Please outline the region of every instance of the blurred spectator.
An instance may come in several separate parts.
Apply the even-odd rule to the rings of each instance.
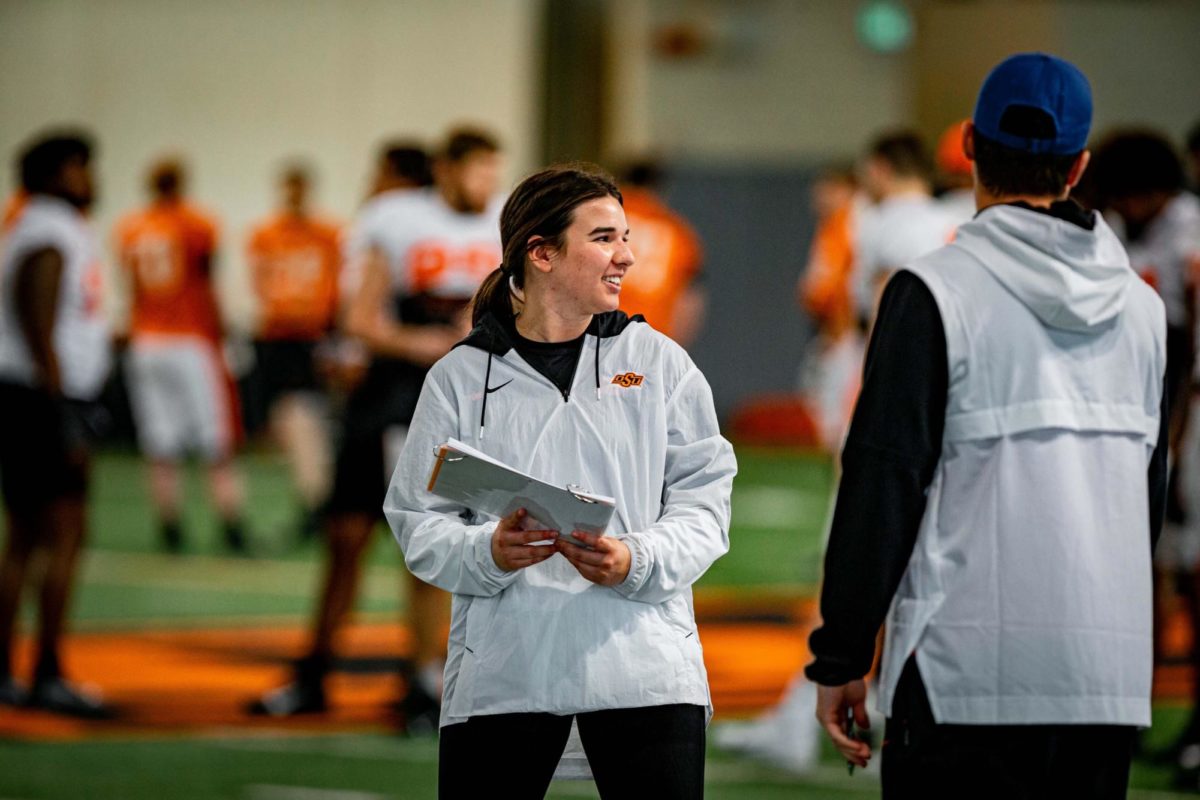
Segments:
[[[19,161],[24,210],[9,225],[0,250],[0,468],[8,534],[0,567],[0,705],[28,705],[59,713],[96,718],[110,715],[101,699],[66,681],[59,650],[78,557],[86,532],[86,504],[89,481],[89,443],[97,432],[98,413],[93,404],[110,369],[109,334],[101,308],[101,270],[94,235],[83,214],[93,200],[90,140],[84,135],[65,135],[40,139],[24,150]],[[32,688],[28,690],[12,674],[13,649],[21,597],[26,588],[37,594],[40,626]]]
[[[852,293],[855,229],[864,199],[859,192],[854,169],[848,166],[829,166],[816,176],[811,192],[811,205],[817,222],[807,264],[797,286],[797,300],[822,330],[837,334],[856,325],[856,315]]]
[[[1200,200],[1184,190],[1184,165],[1165,136],[1145,131],[1120,131],[1107,136],[1098,147],[1093,162],[1095,195],[1124,239],[1132,267],[1159,291],[1167,313],[1167,371],[1164,386],[1170,400],[1170,473],[1166,523],[1155,554],[1156,655],[1162,657],[1164,624],[1171,596],[1181,587],[1194,637],[1192,668],[1200,667],[1200,508],[1189,507],[1189,499],[1196,497],[1197,467],[1195,448],[1188,446],[1195,363],[1196,310],[1195,305],[1196,280],[1200,265]],[[1200,776],[1200,680],[1194,685],[1192,717],[1169,752],[1178,759],[1187,759],[1193,787]]]
[[[301,538],[309,538],[317,531],[317,511],[328,495],[330,470],[330,437],[325,420],[328,411],[318,377],[317,346],[333,327],[337,311],[338,271],[340,258],[338,226],[311,213],[309,198],[311,179],[307,168],[295,166],[286,169],[280,178],[280,211],[254,228],[248,246],[248,261],[259,309],[255,341],[255,376],[272,434],[286,454],[304,512],[297,528]]]
[[[356,597],[362,555],[382,514],[382,501],[428,368],[468,333],[468,304],[480,282],[501,262],[498,219],[502,199],[496,195],[502,162],[498,144],[492,134],[472,129],[452,130],[434,162],[434,188],[413,190],[407,180],[394,181],[394,166],[385,152],[380,168],[389,176],[379,184],[394,187],[378,193],[362,208],[346,241],[347,267],[355,276],[343,321],[345,331],[365,343],[373,357],[366,376],[347,402],[326,522],[327,566],[308,653],[296,664],[293,681],[266,694],[251,705],[251,713],[283,716],[326,710],[325,679],[333,664],[335,637]],[[403,727],[410,732],[437,731],[448,622],[448,594],[411,577],[408,610],[415,637],[415,669],[406,675],[407,693],[400,706]]]
[[[431,159],[420,143],[409,140],[395,140],[387,143],[381,148],[379,162],[375,165],[367,200],[391,192],[399,193],[430,187],[433,183]],[[339,326],[330,333],[318,349],[318,362],[331,393],[339,406],[361,381],[366,373],[370,359],[369,351],[363,342],[346,334]],[[339,317],[343,314],[347,305],[361,283],[364,259],[343,259],[339,272],[338,295]],[[347,242],[343,241],[343,250],[347,249]]]
[[[1185,191],[1183,165],[1167,138],[1152,132],[1127,131],[1110,134],[1098,146],[1093,164],[1095,192],[1126,246],[1132,267],[1159,292],[1166,308],[1168,331],[1168,370],[1166,385],[1172,408],[1171,449],[1176,450],[1188,417],[1186,400],[1194,363],[1196,261],[1198,250],[1197,230],[1200,225],[1200,200]]]
[[[703,323],[705,296],[699,283],[703,254],[699,238],[685,219],[666,205],[657,193],[662,181],[661,167],[653,161],[638,161],[626,168],[622,187],[625,212],[630,229],[629,242],[637,263],[622,278],[620,308],[630,314],[642,314],[652,326],[688,348],[695,340]]]
[[[938,176],[938,200],[955,226],[971,220],[976,212],[972,162],[966,158],[963,146],[963,127],[968,120],[959,120],[946,128],[939,139],[936,152],[936,161]]]
[[[818,220],[807,264],[797,286],[799,304],[814,318],[819,331],[806,350],[800,388],[814,417],[821,445],[831,452],[837,451],[856,396],[860,380],[863,341],[853,299],[856,227],[866,200],[858,190],[852,167],[833,166],[826,169],[817,177],[812,190],[812,206]]]
[[[241,517],[243,501],[241,481],[232,461],[240,429],[238,401],[222,350],[223,329],[212,283],[218,232],[214,220],[185,201],[186,177],[182,163],[168,158],[152,165],[148,175],[149,207],[126,215],[115,228],[115,244],[131,289],[130,345],[127,376],[140,446],[149,462],[149,482],[163,546],[173,553],[183,549],[181,463],[190,454],[197,454],[206,464],[211,495],[222,522],[225,545],[235,552],[245,552],[246,544]]]
[[[385,194],[405,192],[420,188],[427,188],[433,185],[432,161],[429,155],[418,142],[406,140],[398,140],[386,143],[382,146],[367,198],[369,200]],[[362,279],[363,259],[345,259],[341,270],[339,284],[339,297],[346,303],[355,293]],[[344,247],[354,247],[354,242],[344,242]]]
[[[882,134],[870,146],[860,167],[861,187],[876,205],[862,216],[855,245],[856,257],[855,273],[857,310],[863,318],[872,319],[880,291],[893,272],[919,257],[945,244],[952,235],[954,223],[931,195],[932,163],[928,152],[917,135],[907,130]]]

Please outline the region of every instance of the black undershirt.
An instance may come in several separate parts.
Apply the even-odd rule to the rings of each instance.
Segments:
[[[840,480],[825,563],[820,609],[822,624],[810,637],[810,648],[816,660],[804,670],[812,682],[836,687],[864,676],[872,665],[877,635],[913,551],[926,504],[926,494],[940,458],[949,380],[947,348],[941,316],[934,298],[925,283],[911,272],[900,271],[887,283],[867,351],[862,386],[842,455],[843,474]],[[1158,442],[1148,470],[1151,547],[1157,541],[1165,509],[1168,399],[1164,393]],[[1069,200],[1044,209],[1021,206],[1091,229],[1094,220]]]
[[[520,335],[515,326],[510,331],[514,347],[522,358],[541,374],[553,383],[565,397],[569,397],[586,332],[575,339],[564,342],[540,342],[528,339]]]

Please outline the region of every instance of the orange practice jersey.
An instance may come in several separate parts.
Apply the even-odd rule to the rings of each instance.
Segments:
[[[323,335],[333,324],[338,296],[338,273],[340,257],[338,228],[326,222],[280,214],[255,227],[248,246],[248,258],[261,312],[259,331],[260,338],[314,340]]]
[[[853,323],[854,313],[851,280],[854,264],[853,231],[853,202],[848,202],[819,223],[812,245],[803,285],[803,299],[807,308],[820,322],[822,326],[837,334]]]
[[[650,192],[634,188],[623,189],[624,209],[630,229],[630,246],[636,262],[622,280],[620,308],[630,314],[643,314],[651,325],[669,336],[673,336],[676,304],[699,272],[702,261],[702,251],[698,237],[684,220],[668,208]]]
[[[209,217],[185,204],[175,204],[154,204],[144,211],[132,213],[119,222],[116,231],[116,242],[120,261],[129,272],[133,289],[130,326],[131,337],[160,334],[199,336],[215,343],[221,340],[220,317],[208,269],[216,244],[216,225]]]

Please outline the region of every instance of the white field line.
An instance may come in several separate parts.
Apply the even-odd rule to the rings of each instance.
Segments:
[[[388,796],[370,792],[323,789],[304,787],[268,784],[251,784],[244,787],[246,797],[250,800],[382,800]]]
[[[307,598],[315,594],[322,567],[318,561],[295,561],[266,558],[235,558],[197,555],[179,556],[99,550],[90,550],[84,555],[83,580],[98,585],[138,585],[181,591],[231,592],[272,596]],[[403,569],[398,565],[376,565],[368,567],[364,573],[360,591],[362,597],[373,599],[397,599],[403,591]]]

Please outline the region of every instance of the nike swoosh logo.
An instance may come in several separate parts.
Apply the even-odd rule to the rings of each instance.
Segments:
[[[495,392],[503,388],[512,382],[512,378],[504,383],[494,387],[490,388],[485,387],[485,393],[488,394]]]

